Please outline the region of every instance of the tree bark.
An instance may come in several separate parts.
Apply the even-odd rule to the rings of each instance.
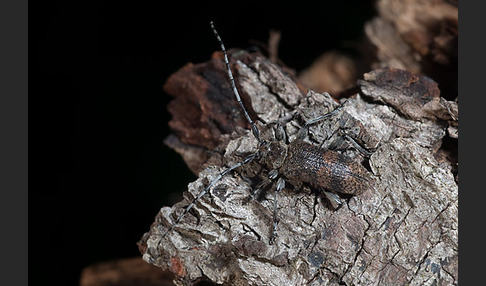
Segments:
[[[375,2],[377,15],[364,24],[364,41],[354,46],[360,53],[360,57],[353,57],[341,51],[327,51],[315,60],[313,64],[301,72],[298,80],[318,92],[327,92],[336,97],[341,97],[340,92],[354,84],[361,74],[367,71],[384,67],[402,69],[418,75],[426,75],[438,82],[442,92],[442,97],[451,100],[457,97],[458,91],[457,79],[458,75],[458,0],[379,0]],[[324,31],[330,27],[323,27]]]
[[[342,153],[367,167],[374,182],[373,186],[358,196],[343,196],[343,205],[334,210],[319,190],[292,181],[278,195],[278,235],[274,245],[269,244],[272,227],[274,185],[270,184],[256,200],[249,197],[256,184],[267,176],[268,172],[260,161],[255,160],[226,175],[206,194],[195,205],[165,238],[161,240],[162,235],[191,201],[221,172],[257,150],[258,145],[231,91],[221,53],[215,53],[209,62],[196,65],[187,65],[170,77],[164,88],[175,98],[168,108],[174,116],[170,124],[174,133],[165,142],[180,153],[187,164],[200,178],[189,184],[183,200],[172,207],[162,207],[149,231],[138,242],[144,261],[175,273],[176,285],[196,285],[203,280],[225,285],[421,285],[435,281],[436,285],[457,285],[458,237],[457,149],[441,142],[457,140],[457,102],[442,99],[435,81],[398,69],[380,69],[369,72],[358,82],[359,92],[347,99],[340,112],[309,127],[306,142]],[[306,90],[276,65],[258,54],[236,50],[230,52],[231,65],[244,103],[266,141],[275,138],[274,129],[276,121],[282,123],[290,140],[294,140],[300,128],[306,121],[333,110],[340,104],[328,95]]]
[[[136,258],[132,258],[120,259],[94,264],[83,269],[80,279],[80,286],[163,286],[173,286],[173,274],[168,271],[162,271],[158,268],[148,264],[138,257]]]
[[[442,96],[450,100],[457,97],[458,57],[458,0],[436,0],[432,1],[414,0],[407,1],[393,0],[378,0],[376,4],[378,16],[366,23],[364,30],[367,38],[374,51],[368,54],[376,57],[372,60],[372,68],[389,67],[407,70],[415,74],[421,74],[429,76],[438,82],[443,92]]]

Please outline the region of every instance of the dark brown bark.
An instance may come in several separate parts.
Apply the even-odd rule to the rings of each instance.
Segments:
[[[257,200],[249,197],[256,183],[269,173],[257,159],[223,177],[162,241],[161,236],[193,198],[221,172],[257,150],[258,143],[252,134],[231,92],[220,53],[209,62],[198,65],[187,65],[170,78],[165,89],[176,97],[170,108],[174,118],[170,124],[175,133],[166,142],[180,153],[192,170],[199,173],[199,178],[189,185],[183,200],[172,207],[163,207],[151,227],[138,244],[146,262],[174,272],[176,285],[194,285],[203,280],[226,285],[405,285],[421,285],[435,281],[437,285],[457,284],[457,185],[452,172],[455,166],[454,156],[440,156],[442,142],[446,137],[457,138],[457,103],[441,98],[436,84],[432,80],[395,69],[381,69],[370,72],[359,82],[360,92],[347,100],[341,111],[334,116],[310,126],[306,142],[326,148],[331,148],[368,167],[375,184],[360,195],[343,197],[344,204],[335,211],[318,191],[305,184],[288,185],[278,196],[278,237],[273,245],[268,244],[272,226],[274,185],[270,185]],[[260,55],[233,50],[230,56],[235,77],[245,105],[256,122],[264,139],[271,140],[275,137],[273,129],[277,121],[283,123],[290,140],[294,140],[303,122],[336,109],[338,102],[327,95],[304,90],[277,66]],[[368,150],[372,156],[364,156],[360,148]]]
[[[80,279],[80,286],[164,286],[170,286],[174,285],[172,282],[174,275],[168,271],[163,271],[159,268],[148,264],[140,258],[127,258],[91,265],[83,269]]]

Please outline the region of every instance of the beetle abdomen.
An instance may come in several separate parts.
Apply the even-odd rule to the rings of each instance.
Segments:
[[[369,187],[369,173],[362,165],[353,161],[349,158],[335,151],[325,150],[303,141],[299,140],[295,140],[289,144],[288,155],[282,167],[282,174],[289,179],[308,183],[316,187],[320,187],[340,193],[356,195],[360,194]]]

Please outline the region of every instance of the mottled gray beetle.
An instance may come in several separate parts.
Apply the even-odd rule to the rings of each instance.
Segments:
[[[287,144],[285,138],[285,132],[282,127],[277,129],[275,140],[267,141],[262,139],[258,128],[249,115],[243,104],[234,80],[226,50],[222,41],[212,22],[210,22],[211,28],[219,43],[223,53],[227,71],[233,92],[247,120],[251,126],[252,132],[258,142],[258,148],[256,152],[248,156],[242,161],[223,171],[215,178],[199,193],[164,233],[162,239],[174,228],[196,203],[204,195],[224,176],[231,171],[256,159],[269,170],[267,179],[258,184],[252,196],[259,190],[275,180],[277,180],[274,196],[273,223],[271,237],[269,243],[272,244],[276,238],[278,221],[277,212],[278,194],[285,186],[285,181],[306,183],[323,192],[332,205],[340,205],[340,198],[332,192],[354,195],[358,195],[369,188],[371,182],[368,171],[360,164],[337,152],[323,149],[303,141],[308,126],[333,115],[341,109],[342,105],[331,112],[307,121],[301,129],[296,139]]]

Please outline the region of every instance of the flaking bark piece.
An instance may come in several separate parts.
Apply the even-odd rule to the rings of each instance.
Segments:
[[[359,81],[362,92],[374,100],[383,102],[392,107],[398,112],[408,118],[416,120],[433,119],[438,119],[456,121],[458,120],[458,114],[457,103],[445,100],[439,96],[440,92],[437,84],[430,78],[415,75],[407,71],[396,69],[385,68],[372,71],[364,75],[364,80]]]
[[[448,101],[440,96],[440,91],[437,84],[431,79],[427,77],[415,75],[407,71],[397,69],[385,68],[372,71],[364,75],[364,80],[359,80],[358,83],[364,95],[373,100],[385,103],[406,118],[424,122],[429,121],[446,124],[448,134],[451,138],[458,139],[458,105],[456,101]]]
[[[309,135],[304,141],[326,148],[332,148],[369,168],[374,185],[357,196],[344,196],[341,208],[333,209],[319,191],[297,182],[291,182],[279,193],[278,208],[278,235],[273,245],[268,244],[272,227],[274,185],[270,184],[255,200],[249,197],[255,186],[268,175],[268,171],[256,160],[226,175],[208,192],[162,241],[161,236],[190,202],[203,189],[221,172],[257,150],[257,141],[249,130],[239,130],[225,136],[218,147],[223,155],[218,154],[220,160],[208,160],[195,182],[190,183],[182,201],[171,207],[162,207],[149,231],[142,238],[139,245],[144,260],[174,273],[176,285],[194,285],[204,280],[223,285],[420,285],[434,282],[438,285],[457,285],[457,185],[447,164],[439,164],[433,155],[446,133],[447,125],[443,119],[425,112],[406,113],[397,111],[397,106],[410,105],[417,109],[428,101],[416,101],[413,96],[398,96],[395,101],[371,100],[364,88],[364,96],[357,95],[347,100],[342,109],[333,116],[309,127]],[[290,140],[294,140],[305,121],[333,110],[340,104],[327,95],[310,91],[304,96],[297,94],[294,102],[288,99],[288,89],[274,87],[298,87],[292,78],[280,72],[280,82],[267,80],[262,74],[269,70],[279,71],[277,66],[262,58],[240,54],[245,60],[236,61],[232,56],[233,67],[238,71],[236,78],[237,84],[252,110],[263,139],[270,140],[275,137],[272,122],[279,121],[284,125]],[[438,91],[430,87],[422,97],[438,98]],[[364,157],[354,143],[364,146],[372,155]],[[374,80],[364,80],[360,86],[375,85]],[[381,96],[387,98],[389,91],[383,90]]]

